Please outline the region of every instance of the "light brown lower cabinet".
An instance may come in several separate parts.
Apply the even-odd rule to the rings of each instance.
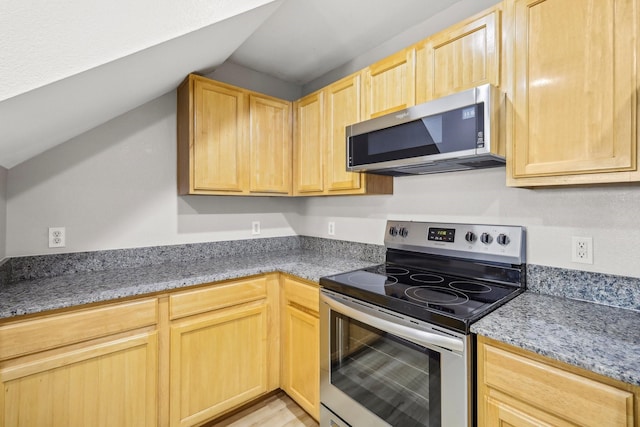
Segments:
[[[170,327],[170,383],[169,392],[170,426],[189,426],[201,424],[270,391],[278,388],[277,370],[279,358],[274,345],[277,341],[278,322],[273,319],[277,312],[277,275],[267,275],[175,293],[169,297]]]
[[[283,275],[281,290],[282,351],[281,356],[281,388],[307,412],[318,421],[320,411],[319,386],[319,289],[318,285]]]
[[[157,299],[145,299],[140,301],[121,303],[4,323],[0,328],[0,381],[2,385],[0,396],[0,427],[27,426],[74,427],[97,426],[139,426],[151,427],[157,425],[157,385],[158,363],[156,322],[157,318]]]
[[[45,426],[59,427],[112,426],[195,426],[204,424],[280,387],[317,420],[319,416],[319,332],[318,309],[319,289],[316,284],[279,273],[270,273],[236,280],[212,283],[174,292],[117,303],[102,304],[0,322],[0,382],[4,390],[0,395],[0,427]]]
[[[588,427],[619,426],[638,426],[640,387],[636,387],[545,358],[536,354],[482,337],[478,337],[478,425],[483,427],[582,426]]]

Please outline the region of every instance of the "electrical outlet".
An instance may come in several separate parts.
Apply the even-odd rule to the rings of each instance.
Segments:
[[[588,264],[593,264],[593,241],[592,237],[580,237],[572,236],[572,262]]]
[[[260,221],[253,221],[252,223],[251,234],[254,235],[259,235],[261,234]]]
[[[66,243],[66,236],[65,227],[50,227],[48,230],[48,236],[49,248],[65,247]]]
[[[328,224],[328,235],[333,236],[335,235],[335,222],[333,221],[329,221]]]

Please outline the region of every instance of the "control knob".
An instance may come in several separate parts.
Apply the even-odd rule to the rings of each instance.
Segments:
[[[407,237],[408,233],[408,231],[405,227],[401,227],[399,230],[399,235],[404,238]]]
[[[505,246],[509,244],[510,242],[510,240],[508,236],[504,234],[499,234],[497,237],[497,243],[500,245]]]
[[[465,235],[465,240],[470,243],[473,243],[476,239],[477,238],[476,234],[471,231],[468,231]]]
[[[397,236],[398,232],[398,229],[394,226],[392,226],[389,230],[389,234],[394,237]]]
[[[480,241],[485,244],[489,244],[493,241],[493,237],[488,233],[484,232],[486,233],[482,233],[480,237]]]

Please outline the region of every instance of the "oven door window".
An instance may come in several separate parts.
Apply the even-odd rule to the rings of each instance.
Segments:
[[[440,354],[436,352],[362,323],[331,310],[330,352],[331,356],[330,372],[331,384],[392,426],[441,426],[441,395]]]

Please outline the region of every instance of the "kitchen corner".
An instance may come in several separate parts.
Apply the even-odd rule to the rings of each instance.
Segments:
[[[107,302],[209,283],[279,271],[315,282],[321,277],[378,264],[384,260],[384,246],[304,236],[285,237],[82,253],[26,257],[5,260],[1,267],[4,277],[11,274],[12,280],[0,288],[0,317],[7,320],[14,317],[102,302]],[[527,291],[470,326],[472,332],[569,364],[635,385],[640,385],[640,367],[637,363],[640,349],[637,333],[640,328],[640,279],[527,264]]]
[[[246,240],[107,251],[87,253],[24,257],[9,260],[13,273],[11,283],[0,288],[0,317],[5,318],[82,305],[156,293],[185,287],[279,271],[316,282],[323,276],[375,264],[380,261],[381,251],[374,245],[357,244],[303,236]]]

